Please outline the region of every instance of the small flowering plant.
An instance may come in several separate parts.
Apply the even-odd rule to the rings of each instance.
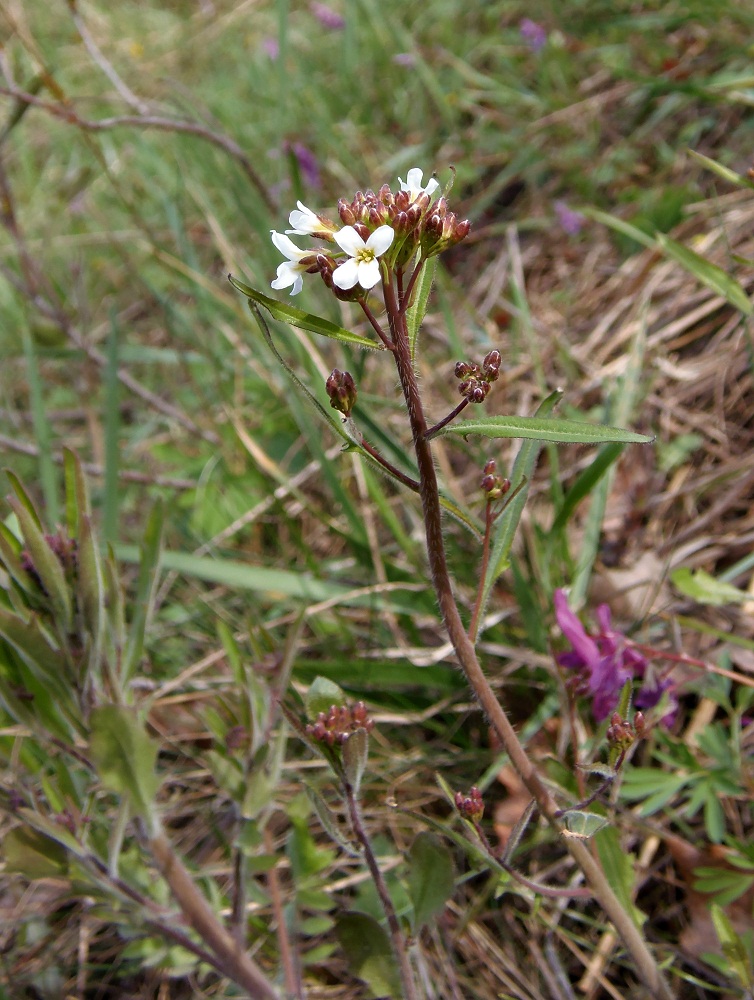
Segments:
[[[438,420],[428,418],[415,366],[417,344],[439,255],[465,240],[472,224],[451,211],[446,187],[414,166],[393,190],[388,184],[338,200],[337,221],[299,202],[290,215],[286,234],[271,230],[273,244],[284,256],[271,287],[299,295],[310,275],[338,299],[355,303],[363,314],[367,333],[355,332],[273,298],[231,277],[232,284],[246,296],[269,348],[324,421],[357,453],[420,498],[430,578],[457,661],[492,728],[531,795],[537,811],[559,835],[564,832],[563,813],[529,757],[481,666],[475,646],[493,586],[506,567],[541,441],[645,443],[651,439],[629,431],[550,416],[561,395],[558,390],[543,400],[535,416],[494,414],[457,420],[466,409],[495,408],[495,385],[506,362],[500,349],[492,344],[481,359],[460,359],[445,372],[449,383],[454,375],[460,401]],[[404,397],[407,434],[413,443],[414,467],[407,471],[392,465],[358,429],[357,385],[351,373],[335,367],[322,388],[311,390],[278,351],[262,310],[300,329],[391,356]],[[494,457],[480,461],[483,521],[442,495],[433,452],[433,438],[440,436],[480,436],[490,441],[516,437],[526,441],[508,477],[499,475]],[[354,833],[366,846],[354,797],[366,760],[367,733],[360,717],[330,708],[298,731],[306,743],[318,746],[344,781]],[[663,979],[634,924],[589,851],[576,837],[562,839],[625,943],[652,995],[668,998]],[[481,569],[477,595],[469,621],[464,621],[458,603],[445,549],[443,510],[450,511],[481,547]],[[627,657],[605,660],[608,651],[568,619],[568,627],[593,678],[595,694],[612,697],[613,684],[629,670]],[[410,1000],[416,996],[400,926],[386,892],[382,894],[379,870],[365,845],[365,859],[378,889],[400,975],[402,994]],[[455,808],[477,817],[480,796],[469,793]],[[335,754],[342,741],[342,764]],[[325,393],[331,406],[322,405]]]

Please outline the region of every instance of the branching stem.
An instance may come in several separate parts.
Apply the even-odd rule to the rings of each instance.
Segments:
[[[445,552],[438,484],[418,382],[411,358],[405,310],[398,307],[394,288],[389,281],[384,281],[383,288],[395,346],[394,354],[409,416],[420,479],[420,489],[425,527],[430,573],[445,625],[463,671],[485,714],[542,814],[556,831],[562,835],[562,828],[557,817],[557,805],[542,781],[480,666],[473,643],[465,629],[454,597]],[[673,995],[632,916],[623,907],[607,881],[604,872],[584,842],[571,838],[564,838],[567,847],[623,941],[654,1000],[673,1000]]]

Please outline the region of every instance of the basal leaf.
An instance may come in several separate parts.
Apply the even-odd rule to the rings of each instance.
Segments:
[[[147,818],[152,815],[154,797],[159,783],[155,770],[157,745],[147,734],[143,724],[132,709],[118,705],[105,705],[94,709],[90,715],[91,728],[90,753],[102,783],[110,790],[128,797],[134,811]]]
[[[375,997],[401,998],[402,994],[400,978],[388,935],[378,922],[366,914],[353,912],[340,917],[336,924],[336,934],[347,957],[351,972],[367,984]]]
[[[414,907],[414,934],[444,908],[454,889],[454,868],[451,854],[445,843],[432,833],[424,830],[415,839],[408,854],[409,875],[408,879],[409,891]]]

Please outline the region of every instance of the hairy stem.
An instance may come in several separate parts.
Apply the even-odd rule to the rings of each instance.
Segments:
[[[402,931],[382,873],[379,867],[363,822],[358,801],[350,782],[344,781],[344,787],[351,825],[355,836],[362,847],[365,859],[381,903],[387,922],[394,953],[398,963],[403,990],[403,1000],[417,1000],[416,990],[406,947],[405,937]]]
[[[557,806],[533,765],[480,666],[473,643],[465,629],[454,597],[445,553],[438,485],[417,378],[411,359],[404,311],[398,308],[392,285],[385,281],[384,290],[395,348],[394,354],[409,416],[420,478],[420,490],[425,526],[430,573],[445,625],[462,669],[483,710],[540,811],[555,830],[563,832],[557,818]],[[565,838],[566,846],[588,881],[595,896],[616,928],[654,1000],[673,1000],[673,994],[661,973],[640,931],[611,888],[600,866],[584,843],[572,838]]]

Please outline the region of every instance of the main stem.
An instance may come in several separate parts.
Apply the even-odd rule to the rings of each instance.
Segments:
[[[418,468],[430,571],[445,626],[467,680],[492,726],[540,811],[556,831],[563,833],[556,814],[558,806],[541,780],[481,668],[474,646],[465,629],[455,600],[447,564],[442,529],[442,516],[436,472],[429,442],[426,437],[427,425],[408,339],[405,311],[399,307],[391,281],[385,280],[383,286],[394,346],[393,351],[409,416]],[[601,868],[584,843],[573,838],[564,838],[568,849],[623,941],[654,1000],[673,1000],[673,994],[661,973],[641,933],[612,890]]]

